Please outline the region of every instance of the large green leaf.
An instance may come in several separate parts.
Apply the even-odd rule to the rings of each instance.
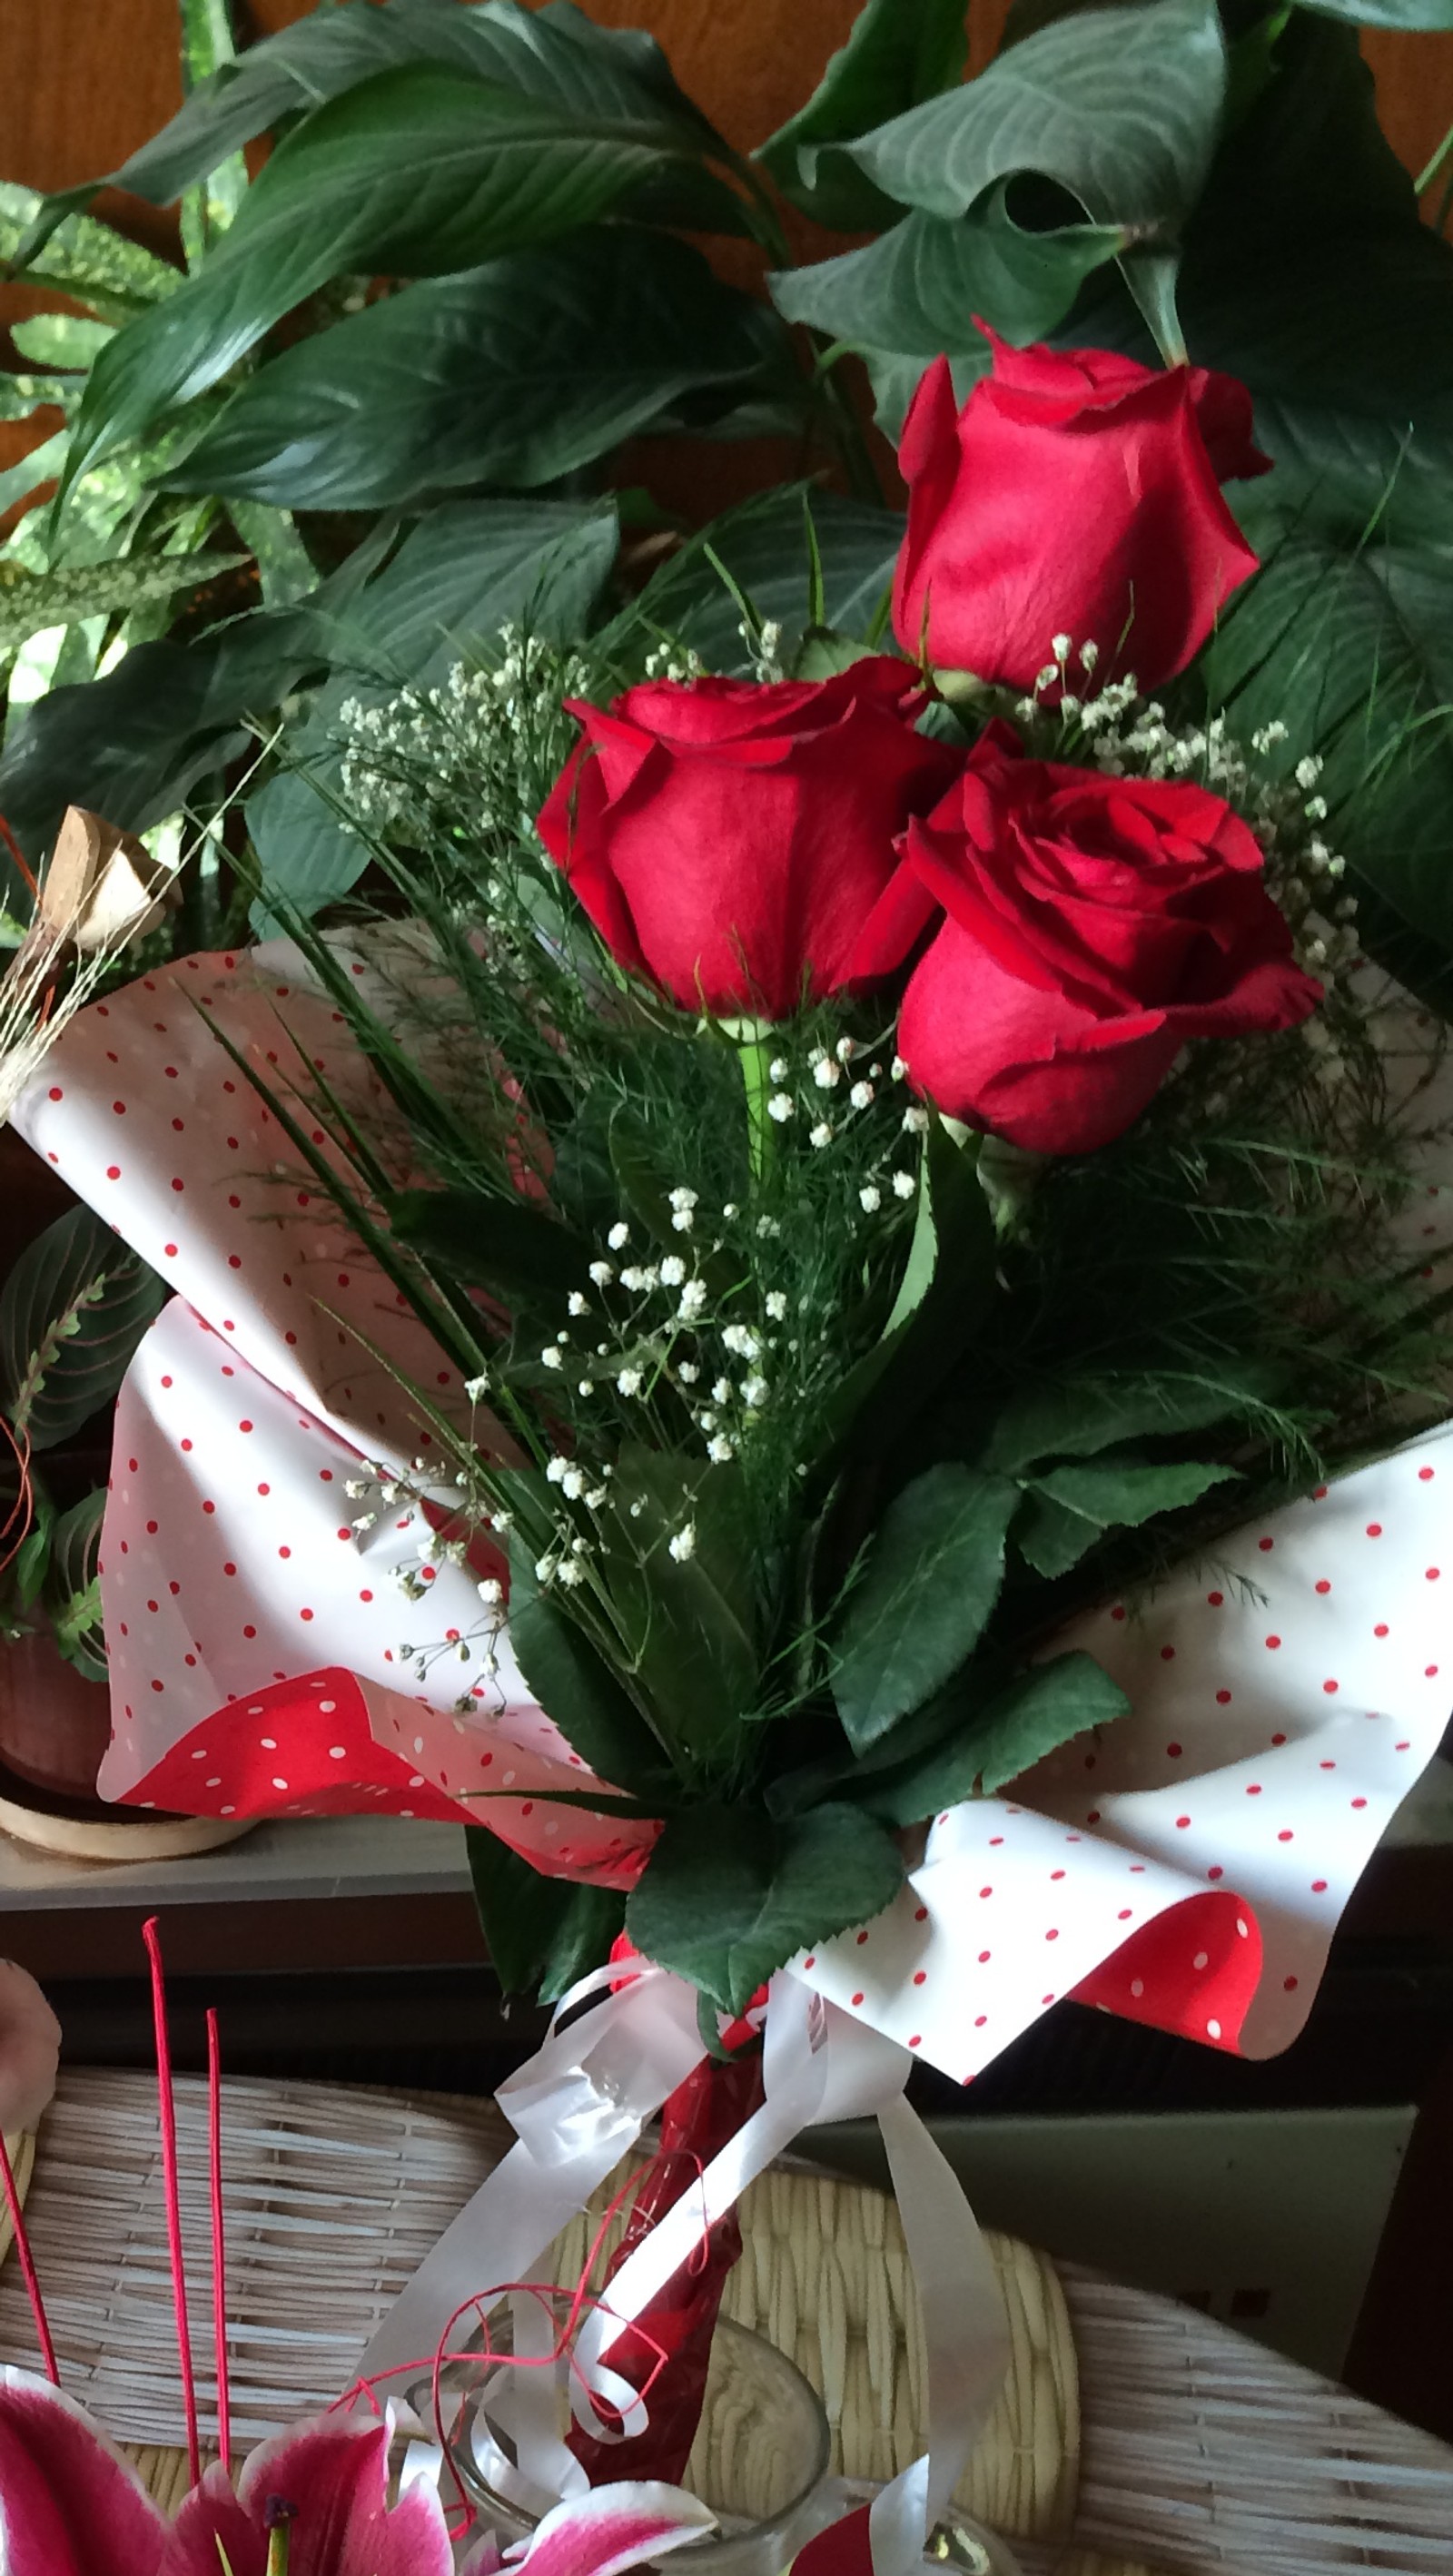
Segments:
[[[1003,1577],[1005,1536],[1019,1498],[1013,1482],[949,1461],[919,1474],[887,1507],[871,1541],[864,1573],[850,1597],[834,1642],[833,1693],[844,1730],[855,1750],[863,1751],[947,1683],[972,1651],[997,1600]]]
[[[1231,1367],[1219,1382],[1202,1375],[1184,1378],[1064,1378],[1039,1381],[997,1405],[979,1463],[997,1472],[1020,1475],[1048,1460],[1087,1456],[1132,1440],[1170,1436],[1254,1411],[1257,1399],[1253,1375]]]
[[[40,629],[94,616],[121,613],[195,589],[221,572],[247,561],[242,554],[206,552],[188,555],[141,554],[108,562],[65,567],[39,575],[13,563],[0,562],[0,654],[7,654]]]
[[[669,236],[601,226],[560,244],[506,256],[455,277],[417,284],[283,354],[239,389],[216,425],[166,478],[171,489],[239,495],[295,507],[353,509],[385,506],[464,483],[533,488],[588,464],[653,419],[675,397],[697,386],[742,382],[759,373],[780,338],[753,299],[717,281],[702,255]]]
[[[919,368],[937,354],[963,351],[975,344],[979,319],[1018,344],[1042,338],[1065,318],[1087,274],[1124,250],[1130,237],[1122,226],[1081,225],[1033,232],[1013,222],[1002,184],[991,189],[962,217],[948,219],[915,210],[873,243],[818,265],[781,272],[771,280],[774,299],[787,321],[812,325],[836,341],[916,359]]]
[[[809,101],[756,154],[788,198],[823,223],[850,231],[880,224],[889,210],[883,196],[852,163],[824,148],[856,139],[891,114],[908,110],[960,82],[967,58],[967,0],[866,0],[844,45],[830,59],[822,79]]]
[[[512,1536],[508,1641],[531,1693],[597,1779],[621,1791],[649,1798],[661,1791],[665,1773],[658,1746],[622,1684],[554,1594],[542,1591],[534,1572],[534,1548]]]
[[[635,182],[700,148],[678,117],[633,85],[624,98],[586,106],[564,104],[434,64],[418,64],[378,74],[318,109],[280,143],[211,256],[162,309],[131,324],[97,360],[78,423],[70,475],[223,377],[271,325],[340,271],[440,276],[509,250],[557,237],[605,213]]]
[[[677,88],[657,45],[644,34],[598,30],[565,0],[534,11],[504,0],[461,6],[455,0],[345,0],[345,5],[318,9],[249,48],[194,88],[176,117],[108,177],[44,201],[43,232],[102,184],[113,184],[156,205],[166,205],[217,169],[227,157],[286,118],[304,115],[380,72],[416,63],[438,63],[583,113],[635,101],[646,91],[704,146],[729,157],[707,122]]]
[[[1274,717],[1288,725],[1287,757],[1318,751],[1327,763],[1318,787],[1330,804],[1329,834],[1380,898],[1447,958],[1453,949],[1453,546],[1368,542],[1335,523],[1294,528],[1280,543],[1209,654],[1208,681],[1243,736]]]
[[[631,628],[657,627],[694,648],[711,669],[729,672],[747,667],[747,650],[739,632],[740,608],[706,551],[709,546],[765,621],[775,622],[782,629],[782,651],[789,661],[811,619],[812,567],[805,534],[803,488],[793,487],[758,498],[723,516],[690,541],[652,580],[633,609],[620,619],[613,634],[622,640]],[[839,634],[858,637],[869,632],[890,588],[905,523],[898,514],[827,492],[812,492],[808,501],[823,578],[824,614],[821,622]]]
[[[544,2002],[552,2002],[581,1976],[606,1959],[623,1920],[624,1899],[615,1892],[544,1875],[490,1831],[467,1826],[465,1838],[476,1903],[490,1959],[505,1994],[536,1994]]]
[[[194,269],[235,216],[249,185],[245,158],[239,149],[221,160],[183,196],[180,231],[188,267]],[[229,0],[179,0],[182,84],[188,96],[236,62],[237,50]]]
[[[77,1207],[43,1231],[23,1252],[0,1295],[0,1358],[6,1412],[15,1429],[41,1451],[72,1435],[114,1396],[140,1338],[165,1301],[166,1292],[156,1274],[91,1210]]]
[[[1150,5],[1092,10],[1048,25],[998,57],[977,80],[894,119],[849,148],[853,162],[891,199],[944,218],[963,217],[995,182],[1034,172],[1070,191],[1097,225],[1133,225],[1147,233],[1174,235],[1201,190],[1216,145],[1226,87],[1226,51],[1214,0],[1150,0]]]
[[[328,623],[307,604],[291,611],[251,616],[192,647],[160,642],[137,646],[104,679],[54,689],[11,721],[0,766],[0,806],[23,851],[33,860],[49,847],[67,803],[77,802],[124,828],[139,831],[175,812],[197,780],[249,744],[238,728],[246,714],[270,709],[303,674],[328,659]]]
[[[780,1824],[743,1805],[703,1805],[669,1818],[626,1910],[626,1929],[643,1955],[687,1978],[724,2011],[742,2013],[760,1985],[801,1948],[871,1919],[890,1903],[903,1879],[902,1857],[886,1831],[852,1806],[831,1803]]]
[[[506,500],[445,504],[422,519],[392,559],[329,629],[327,657],[337,674],[291,740],[296,769],[267,782],[246,808],[265,886],[304,910],[315,910],[353,885],[368,861],[365,845],[343,828],[327,798],[338,787],[338,711],[345,697],[376,703],[409,683],[433,684],[462,658],[488,658],[506,621],[525,620],[535,634],[563,642],[584,632],[616,552],[617,532],[613,510],[597,506]]]
[[[990,1795],[1077,1734],[1127,1714],[1131,1703],[1089,1654],[1067,1651],[1017,1678],[951,1727],[931,1750],[892,1771],[869,1775],[863,1801],[882,1821],[903,1828],[974,1795]]]
[[[1334,17],[1373,27],[1408,33],[1453,30],[1453,0],[1300,0],[1300,5]]]

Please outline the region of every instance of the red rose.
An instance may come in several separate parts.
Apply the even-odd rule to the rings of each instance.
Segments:
[[[650,683],[629,690],[606,710],[570,702],[585,734],[538,819],[542,838],[617,961],[650,977],[685,1008],[780,1019],[851,980],[865,919],[895,873],[894,837],[942,793],[963,755],[912,730],[924,697],[913,672],[895,659],[873,656],[822,682],[758,685],[722,679]]]
[[[1157,373],[1123,357],[1092,350],[1013,349],[990,334],[994,370],[957,410],[948,361],[936,359],[918,387],[904,426],[899,461],[910,490],[908,531],[895,578],[894,625],[905,651],[917,658],[925,641],[931,662],[1029,691],[1061,632],[1099,649],[1101,676],[1131,672],[1150,689],[1183,669],[1206,639],[1224,602],[1258,564],[1221,496],[1220,482],[1268,470],[1252,441],[1251,397],[1234,378],[1181,367]]]
[[[941,910],[942,924],[911,975],[901,1011],[897,1044],[914,1086],[949,1114],[1040,1153],[1093,1151],[1119,1135],[1149,1103],[1187,1039],[1284,1029],[1308,1017],[1322,989],[1295,964],[1288,924],[1262,885],[1263,853],[1249,828],[1218,796],[1195,784],[1118,778],[1025,757],[1009,728],[996,724],[982,738],[960,778],[928,819],[909,828],[903,872],[874,921],[870,972],[891,970]]]

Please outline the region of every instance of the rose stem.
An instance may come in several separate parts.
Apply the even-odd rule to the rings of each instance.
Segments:
[[[154,1916],[143,1925],[143,1938],[150,1962],[163,2174],[175,2321],[185,2414],[190,2485],[195,2486],[201,2478],[195,2379],[190,2338],[181,2223],[175,2106],[158,1923]]]

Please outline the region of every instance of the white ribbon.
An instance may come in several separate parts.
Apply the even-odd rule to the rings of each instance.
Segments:
[[[993,2407],[1012,2349],[997,2279],[971,2210],[947,2163],[903,2097],[911,2055],[783,1971],[771,1983],[764,2027],[764,2101],[632,2251],[610,2282],[609,2303],[590,2310],[577,2340],[571,2399],[581,2413],[587,2393],[631,2402],[631,2432],[640,2404],[609,2367],[608,2354],[746,2189],[806,2127],[871,2114],[878,2119],[921,2301],[928,2363],[929,2449],[875,2499],[869,2525],[875,2576],[910,2576]],[[434,2354],[452,2317],[474,2296],[522,2279],[638,2138],[647,2121],[704,2056],[693,1991],[686,1982],[646,1963],[564,2030],[560,2018],[610,1985],[612,1970],[599,1970],[564,1998],[543,2048],[497,2095],[519,2141],[441,2237],[370,2342],[357,2375],[370,2380]],[[510,2405],[519,2454],[535,2473],[559,2441],[522,2390]]]

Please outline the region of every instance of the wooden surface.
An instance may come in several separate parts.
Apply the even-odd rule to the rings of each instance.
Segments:
[[[115,166],[180,103],[172,0],[48,0],[43,8],[13,5],[0,12],[0,175],[46,189],[77,182]],[[857,0],[585,0],[590,14],[606,25],[648,25],[664,44],[680,81],[738,146],[758,144],[804,99],[856,14]],[[1366,39],[1388,132],[1411,169],[1423,166],[1453,118],[1453,37],[1372,33]],[[303,0],[257,0],[238,15],[256,33],[266,33],[306,13]],[[974,64],[988,60],[1003,22],[1005,0],[988,0],[972,14]],[[166,219],[143,213],[136,220],[154,239],[167,239]]]

